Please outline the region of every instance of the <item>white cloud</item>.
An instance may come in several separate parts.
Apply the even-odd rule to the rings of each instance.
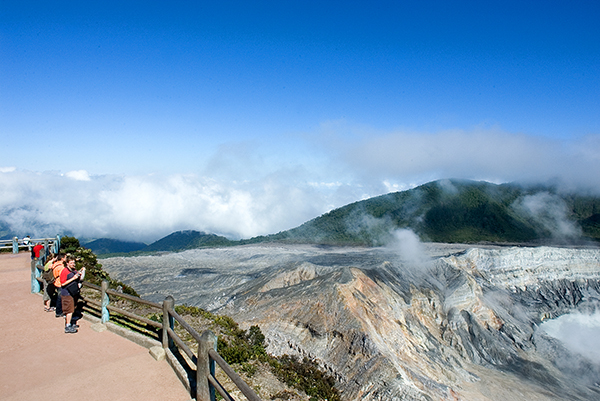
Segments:
[[[387,180],[388,184],[415,182],[421,183],[440,178],[463,178],[502,182],[514,181],[531,182],[545,182],[556,180],[574,187],[596,188],[600,186],[600,175],[591,173],[600,169],[600,135],[593,135],[569,141],[509,133],[496,128],[491,130],[476,129],[470,130],[453,130],[430,133],[400,131],[384,134],[359,133],[354,140],[349,141],[328,130],[326,145],[336,152],[338,159],[365,179]],[[340,128],[338,132],[343,133],[344,129]]]
[[[16,171],[16,167],[0,167],[0,173],[8,173]]]
[[[79,181],[90,181],[91,179],[89,173],[85,170],[79,170],[75,171],[72,171],[65,173],[65,176],[74,180]]]
[[[258,144],[223,145],[214,156],[206,161],[203,172],[195,174],[106,175],[90,174],[86,169],[74,169],[63,175],[56,171],[36,172],[4,167],[0,171],[0,221],[19,233],[35,234],[34,227],[42,234],[53,235],[64,229],[80,237],[107,237],[149,241],[155,240],[176,230],[191,229],[244,238],[286,230],[335,208],[352,202],[392,191],[405,190],[434,179],[453,178],[481,179],[495,182],[522,181],[541,182],[558,179],[575,187],[600,188],[600,175],[594,173],[600,169],[600,136],[591,136],[567,142],[504,132],[500,130],[445,131],[436,133],[397,132],[379,133],[361,127],[359,133],[347,135],[348,128],[338,124],[327,126],[294,152],[286,148],[279,155],[273,146],[266,151]]]
[[[288,175],[279,176],[272,174],[249,181],[239,183],[200,177],[196,175],[92,176],[87,181],[77,180],[52,172],[42,173],[18,171],[10,174],[0,174],[0,220],[22,235],[27,233],[53,236],[66,231],[79,237],[90,238],[107,237],[132,240],[153,241],[176,230],[193,229],[242,238],[271,233],[294,227],[326,211],[332,203],[339,205],[339,201],[332,201],[336,196],[336,191],[319,191],[309,184],[298,183]],[[348,197],[342,204],[350,201],[354,197]]]

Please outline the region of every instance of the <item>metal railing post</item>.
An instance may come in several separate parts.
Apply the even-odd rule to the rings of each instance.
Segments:
[[[59,253],[60,249],[60,237],[58,234],[54,243],[54,253],[55,255]]]
[[[14,237],[12,241],[13,254],[17,254],[19,252],[18,241],[18,237]]]
[[[169,314],[169,310],[173,310],[175,303],[174,298],[170,295],[165,298],[163,302],[163,316],[162,339],[162,345],[164,349],[169,349],[173,347],[173,340],[169,336],[168,330],[170,327],[171,331],[174,327],[174,321],[173,317]]]
[[[206,330],[201,335],[198,347],[196,384],[196,401],[215,401],[215,388],[209,382],[208,377],[209,375],[214,376],[215,372],[215,362],[209,357],[209,349],[217,350],[217,337],[212,331]]]
[[[107,292],[109,284],[107,280],[103,280],[101,286],[101,321],[103,324],[109,321],[110,317],[110,314],[107,307],[108,307],[110,300],[108,295]]]
[[[32,260],[31,263],[31,293],[39,293],[41,289],[40,282],[36,279],[41,276],[41,274],[37,267],[39,262],[39,260]]]
[[[43,267],[45,264],[50,253],[49,239],[45,239],[44,241],[44,245],[43,254],[41,251],[40,254],[41,267],[43,270]]]

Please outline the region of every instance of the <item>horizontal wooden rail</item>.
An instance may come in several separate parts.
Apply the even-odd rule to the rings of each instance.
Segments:
[[[261,401],[259,397],[255,393],[248,385],[227,363],[214,349],[209,349],[208,352],[209,356],[219,365],[224,372],[234,383],[240,390],[248,399],[250,401]]]
[[[82,297],[84,300],[86,304],[92,304],[92,305],[97,307],[100,308],[102,307],[101,303],[91,299],[88,297]]]
[[[168,311],[170,315],[174,317],[177,322],[197,341],[201,341],[200,336],[183,318],[178,313],[171,309],[168,310]]]
[[[226,390],[216,379],[213,375],[208,375],[208,379],[209,383],[213,386],[226,401],[235,401],[233,398]]]
[[[99,286],[86,281],[85,281],[82,283],[84,287],[86,287],[100,291],[101,289],[101,287]]]
[[[195,365],[197,362],[197,357],[183,341],[171,328],[167,328],[167,331],[169,335],[178,346],[192,361]]]
[[[154,302],[148,301],[138,297],[123,293],[118,291],[112,290],[108,289],[110,290],[106,290],[107,294],[117,296],[137,303],[147,305],[153,307],[157,309],[162,309],[162,304],[159,304]]]
[[[106,307],[110,311],[116,312],[120,314],[139,321],[157,328],[162,328],[162,323],[157,322],[147,318],[125,310],[120,308],[111,306],[110,305]]]

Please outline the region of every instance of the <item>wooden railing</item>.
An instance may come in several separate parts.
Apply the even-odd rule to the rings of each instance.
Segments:
[[[183,383],[197,401],[216,401],[215,389],[226,401],[235,401],[215,377],[215,363],[219,366],[249,401],[260,401],[260,399],[248,385],[226,362],[217,352],[217,337],[211,330],[205,330],[200,334],[182,317],[175,311],[175,303],[172,296],[166,297],[162,304],[151,302],[137,297],[113,290],[108,289],[108,281],[103,281],[101,287],[84,281],[85,287],[100,293],[100,301],[95,300],[88,296],[83,297],[86,304],[94,306],[101,317],[102,323],[108,323],[112,312],[132,319],[131,323],[140,325],[140,331],[146,331],[141,325],[148,325],[158,329],[162,334],[159,339],[170,363],[175,369],[177,364],[190,374],[185,377],[179,376]],[[162,322],[158,322],[117,307],[110,304],[110,297],[115,297],[138,303],[162,312]],[[177,334],[174,330],[175,321],[197,342],[197,353],[195,354]],[[183,353],[194,366],[189,365],[185,358],[179,358]]]

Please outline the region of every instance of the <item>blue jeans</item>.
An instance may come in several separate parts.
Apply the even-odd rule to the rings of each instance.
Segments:
[[[57,315],[55,316],[60,316],[63,314],[62,307],[61,289],[57,287],[56,309],[55,314]]]

